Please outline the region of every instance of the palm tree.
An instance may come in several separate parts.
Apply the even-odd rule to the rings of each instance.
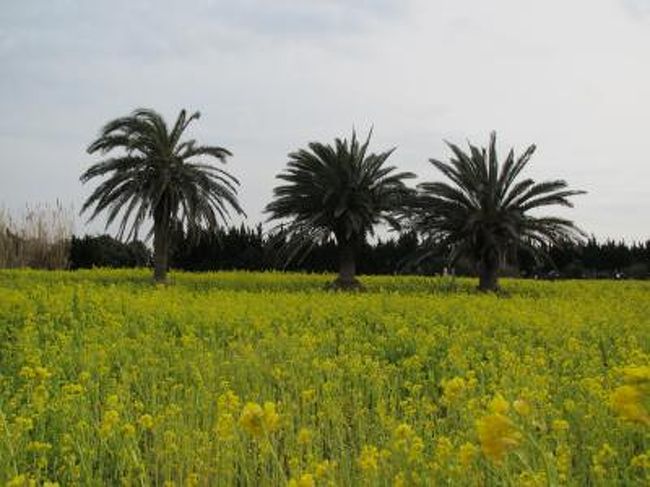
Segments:
[[[561,179],[536,183],[532,178],[519,178],[537,147],[531,145],[517,158],[511,149],[502,165],[497,161],[496,134],[492,132],[487,150],[469,144],[469,152],[465,152],[455,145],[447,143],[453,154],[448,164],[431,158],[430,162],[450,181],[418,184],[418,193],[412,208],[413,224],[433,248],[445,248],[450,250],[451,265],[461,257],[468,257],[476,264],[479,275],[479,290],[494,291],[498,289],[498,274],[507,257],[519,250],[530,252],[537,259],[544,256],[544,247],[564,241],[574,241],[585,235],[569,220],[551,216],[532,216],[531,211],[551,205],[573,207],[569,198],[585,192],[567,189],[567,183]]]
[[[416,176],[407,172],[395,173],[396,167],[384,165],[395,149],[378,154],[368,153],[372,130],[364,143],[360,143],[354,131],[350,140],[337,138],[332,146],[313,141],[308,147],[289,154],[287,169],[276,177],[287,183],[274,189],[274,199],[264,210],[272,215],[270,219],[291,219],[287,226],[283,228],[290,241],[309,245],[334,237],[337,243],[339,258],[339,276],[331,286],[340,289],[360,288],[360,284],[356,278],[356,254],[368,235],[372,235],[375,225],[383,221],[399,229],[396,213],[410,192],[402,181]]]
[[[238,180],[225,171],[208,163],[207,158],[215,158],[223,163],[231,153],[222,147],[200,145],[193,139],[181,139],[191,122],[201,117],[198,111],[188,117],[185,110],[181,111],[173,127],[169,130],[162,116],[151,109],[137,109],[132,114],[111,121],[104,126],[99,136],[87,149],[89,154],[98,153],[102,155],[117,151],[116,155],[93,164],[80,178],[83,184],[97,177],[106,177],[83,204],[82,213],[94,206],[89,221],[107,210],[106,228],[121,214],[118,237],[137,238],[140,227],[149,219],[153,219],[153,227],[149,233],[154,239],[154,281],[165,282],[172,229],[181,225],[190,233],[202,228],[214,229],[229,216],[229,207],[239,214],[244,214],[236,198]]]

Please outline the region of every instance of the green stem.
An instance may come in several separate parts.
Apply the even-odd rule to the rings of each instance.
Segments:
[[[17,476],[18,472],[16,460],[14,451],[10,439],[10,434],[3,410],[0,407],[0,418],[2,418],[3,426],[5,431],[6,439],[7,437],[6,444],[10,455],[14,470],[14,475]]]
[[[272,443],[268,432],[264,429],[265,434],[265,438],[269,445],[271,453],[282,475],[283,480],[285,486],[288,482],[288,479],[284,471],[284,467],[280,461],[276,451]]]

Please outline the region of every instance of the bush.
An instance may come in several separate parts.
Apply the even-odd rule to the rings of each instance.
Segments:
[[[94,236],[87,235],[82,238],[73,237],[70,250],[70,268],[75,269],[81,268],[104,267],[120,268],[129,267],[142,267],[150,265],[151,255],[149,250],[142,241],[135,241],[124,243],[108,235]]]

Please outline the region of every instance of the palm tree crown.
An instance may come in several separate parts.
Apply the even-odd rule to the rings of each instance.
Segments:
[[[292,238],[308,243],[325,240],[333,235],[336,239],[340,254],[340,275],[338,283],[343,287],[355,286],[355,250],[374,229],[375,225],[383,221],[395,226],[399,226],[395,214],[409,192],[404,183],[405,179],[415,177],[411,172],[395,172],[396,167],[384,165],[395,149],[378,154],[367,153],[372,131],[362,144],[353,131],[351,139],[336,139],[333,146],[315,142],[310,143],[307,149],[301,149],[290,154],[286,171],[276,177],[287,183],[274,189],[274,199],[266,208],[272,219],[291,219],[285,230]]]
[[[418,184],[419,193],[413,208],[414,225],[433,245],[451,249],[450,259],[452,263],[462,256],[470,257],[478,266],[481,278],[479,288],[485,290],[493,290],[497,288],[498,271],[509,253],[521,248],[538,257],[548,245],[579,238],[582,234],[570,220],[549,216],[532,216],[530,211],[553,205],[572,207],[570,197],[584,193],[584,191],[570,190],[565,180],[553,180],[536,183],[532,178],[519,178],[537,147],[531,144],[518,158],[511,149],[502,165],[497,161],[496,135],[492,132],[488,148],[480,149],[470,144],[468,153],[453,144],[448,144],[453,154],[448,164],[431,158],[430,162],[450,181]]]
[[[171,228],[182,225],[190,232],[202,227],[213,228],[229,216],[229,207],[239,214],[243,213],[236,196],[238,180],[225,171],[207,163],[206,158],[215,158],[223,163],[231,153],[222,147],[200,145],[193,139],[181,140],[191,122],[199,118],[199,111],[188,116],[185,110],[181,111],[173,127],[169,130],[162,116],[153,110],[138,109],[128,116],[115,119],[104,126],[99,136],[88,148],[89,154],[119,151],[118,155],[93,164],[80,178],[83,183],[99,177],[108,177],[93,192],[82,207],[82,213],[93,208],[89,221],[106,210],[107,214],[106,228],[121,214],[118,237],[136,238],[140,228],[147,219],[153,219],[155,273],[156,280],[165,280]]]

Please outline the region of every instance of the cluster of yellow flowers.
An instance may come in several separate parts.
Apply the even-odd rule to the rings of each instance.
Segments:
[[[650,282],[543,282],[504,280],[504,294],[498,297],[473,292],[474,282],[462,279],[384,276],[363,278],[368,292],[353,294],[324,292],[323,286],[332,276],[268,273],[172,274],[172,286],[151,287],[148,270],[99,270],[72,272],[0,271],[0,485],[26,486],[85,485],[276,485],[298,487],[349,485],[641,485],[650,483]]]
[[[630,366],[622,369],[625,384],[616,388],[611,395],[611,401],[613,409],[618,413],[621,418],[627,421],[636,422],[650,427],[650,416],[648,406],[650,403],[650,366]]]
[[[273,432],[277,430],[279,425],[280,419],[276,411],[275,406],[272,402],[265,402],[263,406],[253,402],[249,402],[245,406],[240,417],[239,422],[243,429],[253,436],[259,438],[265,435]]]

